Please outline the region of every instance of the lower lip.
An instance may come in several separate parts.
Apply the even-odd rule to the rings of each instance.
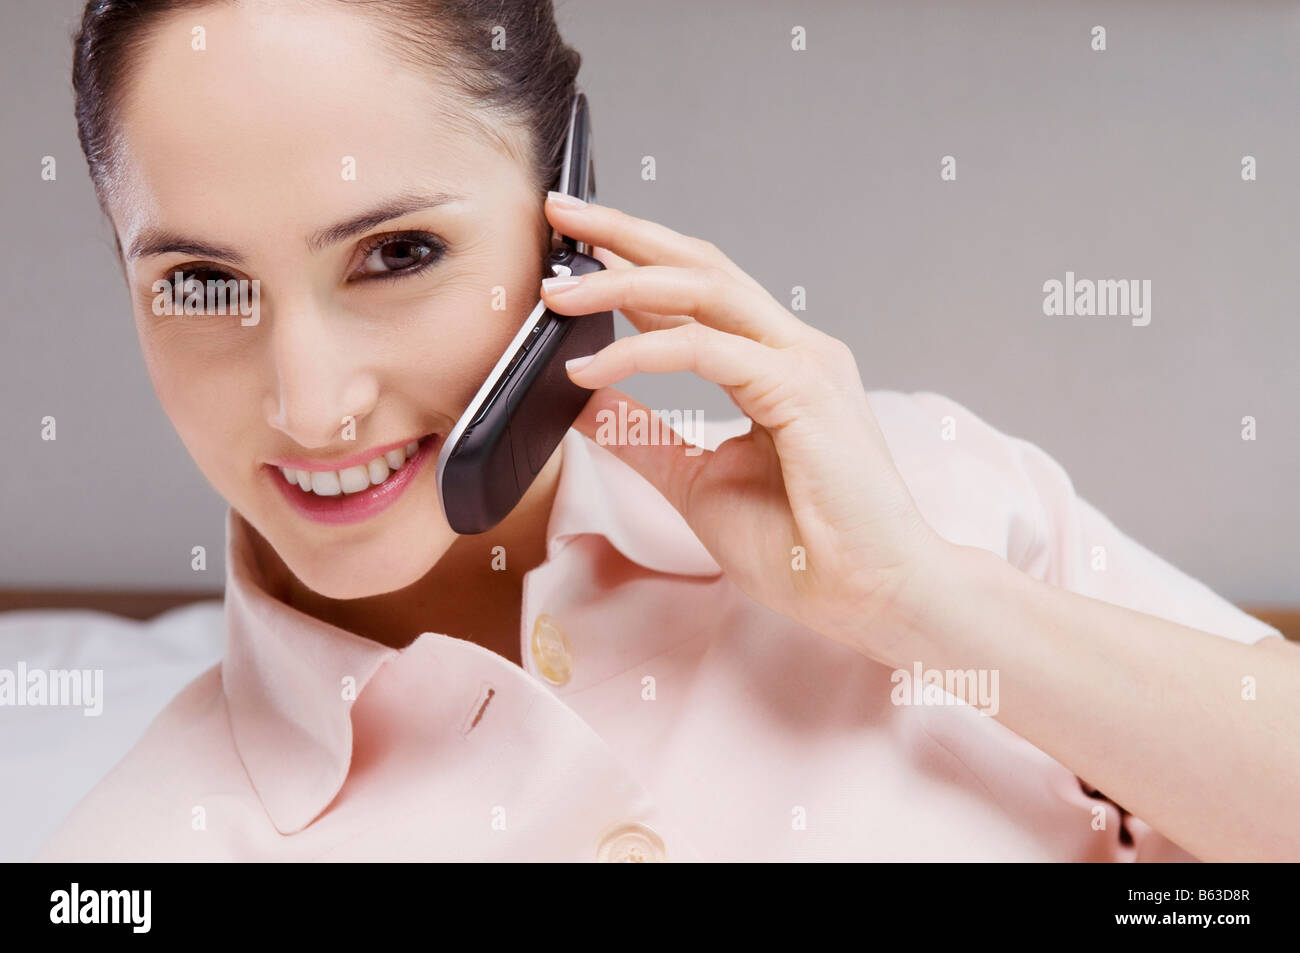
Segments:
[[[406,461],[401,468],[380,484],[355,493],[343,493],[332,496],[322,496],[310,491],[305,491],[296,483],[289,484],[278,467],[266,467],[269,476],[278,486],[286,501],[302,516],[319,523],[333,525],[357,523],[374,518],[396,502],[415,478],[423,465],[439,444],[439,435],[433,434],[421,439],[417,453]]]

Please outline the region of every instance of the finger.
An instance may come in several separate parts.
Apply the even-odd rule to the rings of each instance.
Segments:
[[[714,269],[732,278],[737,286],[747,289],[752,300],[765,302],[767,306],[759,311],[767,328],[761,336],[793,339],[808,327],[785,308],[745,271],[737,266],[713,243],[677,232],[659,223],[635,217],[615,208],[592,203],[574,208],[558,204],[549,195],[545,205],[547,217],[560,233],[608,250],[637,266],[660,265]],[[692,310],[681,308],[680,312],[699,318]]]
[[[659,417],[653,432],[649,426],[639,426],[638,440],[651,433],[657,434],[655,443],[630,442],[631,427],[628,434],[620,431],[620,420],[640,425],[657,415],[623,392],[610,388],[603,388],[594,392],[573,427],[609,451],[640,474],[684,516],[687,512],[690,488],[696,475],[712,454],[688,441],[693,434],[679,434]]]
[[[609,270],[624,270],[636,267],[636,265],[607,248],[599,247],[591,248],[592,255],[602,262]]]
[[[642,332],[673,327],[693,321],[691,317],[684,315],[659,315],[625,306],[617,308],[638,331]],[[638,267],[609,250],[597,247],[592,249],[592,254],[610,271],[626,270]]]
[[[629,308],[621,307],[617,308],[639,332],[646,332],[667,329],[694,322],[689,317],[658,315]]]
[[[689,371],[718,385],[743,391],[765,383],[781,373],[783,352],[768,348],[747,338],[723,333],[698,323],[618,339],[597,352],[584,364],[576,358],[567,365],[570,379],[581,386],[594,390],[623,380],[637,373],[669,373]]]
[[[785,347],[795,343],[799,334],[783,319],[788,318],[798,329],[808,330],[759,289],[734,280],[725,272],[714,267],[694,268],[651,265],[629,269],[605,270],[581,276],[576,285],[551,291],[543,281],[542,295],[549,308],[561,314],[579,315],[608,310],[628,308],[668,316],[689,315],[698,322],[719,330],[753,339],[773,347]]]
[[[609,206],[587,204],[576,208],[556,204],[549,196],[545,206],[548,221],[562,233],[611,251],[634,265],[666,264],[681,267],[712,267],[720,269],[776,304],[775,299],[750,275],[737,265],[712,242],[680,233],[656,222],[635,217]],[[781,308],[786,322],[803,327],[798,318]]]
[[[741,275],[745,274],[712,243],[679,233],[659,223],[635,217],[615,208],[592,203],[576,208],[559,205],[550,196],[544,205],[548,220],[563,235],[610,250],[634,265],[665,264],[682,267],[729,266]]]

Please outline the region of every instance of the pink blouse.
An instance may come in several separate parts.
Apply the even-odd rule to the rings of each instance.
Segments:
[[[233,509],[227,514],[226,656],[179,693],[125,758],[92,790],[37,856],[36,860],[143,860],[762,861],[865,860],[1079,861],[1192,859],[999,722],[945,694],[900,694],[892,670],[762,607],[734,588],[676,511],[634,471],[576,431],[568,432],[545,559],[526,576],[520,632],[523,667],[455,635],[427,632],[399,651],[309,617],[267,594],[249,546],[250,526]],[[998,432],[958,405],[938,395],[873,392],[870,400],[895,459],[925,517],[947,539],[993,551],[1038,579],[1247,643],[1278,634],[1129,539],[1075,493],[1063,469],[1036,447]],[[744,419],[722,425],[715,438],[745,430]]]

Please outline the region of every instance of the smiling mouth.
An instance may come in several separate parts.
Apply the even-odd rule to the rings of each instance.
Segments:
[[[437,433],[431,433],[400,447],[379,455],[364,463],[338,470],[305,470],[286,467],[277,467],[286,483],[297,486],[301,492],[320,497],[336,497],[359,493],[384,485],[396,477],[413,457],[431,440],[436,439]]]

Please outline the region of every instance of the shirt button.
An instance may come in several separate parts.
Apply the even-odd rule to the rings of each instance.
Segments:
[[[628,863],[665,862],[666,852],[663,841],[653,829],[641,823],[632,822],[621,825],[607,835],[602,841],[598,850],[598,861],[608,863]]]
[[[537,669],[546,680],[556,685],[563,685],[569,681],[572,668],[572,653],[567,639],[557,620],[547,614],[541,614],[536,618],[531,639],[531,653]]]

